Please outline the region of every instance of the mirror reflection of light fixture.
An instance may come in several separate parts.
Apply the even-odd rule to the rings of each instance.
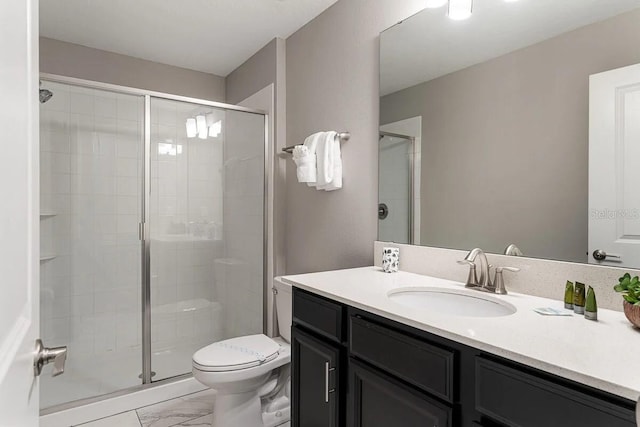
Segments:
[[[171,144],[172,140],[168,140],[164,143],[158,143],[158,154],[161,155],[176,156],[182,153],[182,145],[178,144]]]
[[[209,127],[211,127],[214,123],[215,118],[213,113],[208,113],[205,115],[206,119],[206,125]]]
[[[197,115],[196,118],[197,129],[198,133],[198,137],[201,139],[206,139],[208,134],[208,130],[205,116],[203,115]]]
[[[187,136],[188,138],[192,138],[196,136],[198,132],[197,128],[196,119],[192,118],[188,118],[186,121],[186,130]]]
[[[462,20],[467,19],[471,16],[472,12],[473,4],[473,0],[449,0],[448,17],[453,20]]]
[[[426,4],[425,7],[428,8],[438,8],[443,6],[446,5],[448,0],[426,0]]]
[[[219,120],[211,125],[209,128],[209,136],[214,137],[218,137],[220,134],[222,130],[222,124],[221,120]]]

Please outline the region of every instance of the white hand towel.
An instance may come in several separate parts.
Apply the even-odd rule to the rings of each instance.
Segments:
[[[312,166],[310,166],[313,170],[313,178],[308,181],[300,181],[303,182],[307,182],[307,186],[315,187],[317,182],[317,147],[323,136],[325,132],[317,132],[307,137],[304,142],[304,147],[308,148],[309,155],[312,156],[311,163],[312,161]]]
[[[294,146],[293,153],[293,159],[297,167],[296,171],[298,182],[316,182],[316,155],[310,153],[308,147],[302,145]]]
[[[331,178],[326,184],[317,186],[318,190],[333,191],[342,188],[342,172],[341,149],[340,141],[336,132],[327,132],[325,136],[325,144],[327,148],[324,152],[326,160],[323,165],[324,175]],[[320,173],[320,165],[319,167],[319,175]],[[318,182],[321,181],[319,177]]]
[[[334,169],[334,160],[333,151],[334,147],[333,142],[336,132],[324,132],[319,139],[318,142],[316,151],[317,155],[317,188],[322,189],[332,181]]]

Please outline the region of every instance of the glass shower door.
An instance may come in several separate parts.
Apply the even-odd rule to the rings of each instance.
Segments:
[[[150,184],[149,195],[151,339],[151,368],[154,381],[191,372],[192,355],[200,348],[219,340],[235,336],[263,332],[263,286],[264,116],[189,103],[151,97]]]
[[[41,287],[41,337],[50,346],[68,345],[68,357],[64,375],[52,379],[47,370],[41,377],[41,408],[109,393],[140,384],[141,362],[141,245],[138,235],[138,225],[141,221],[143,97],[44,81],[42,86],[53,92],[53,97],[41,105],[40,152],[41,166],[41,257],[40,261]]]
[[[413,193],[412,185],[413,177],[413,141],[410,137],[381,133],[379,144],[379,175],[378,240],[399,243],[412,243],[413,231],[412,227]]]

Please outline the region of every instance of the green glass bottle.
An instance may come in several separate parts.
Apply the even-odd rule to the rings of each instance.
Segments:
[[[589,286],[586,297],[585,318],[589,320],[597,320],[597,304],[596,299],[595,292],[591,286]]]
[[[576,282],[574,292],[573,307],[575,314],[584,314],[585,300],[585,284],[578,282]]]
[[[566,283],[564,299],[564,303],[565,309],[573,310],[574,289],[574,285],[573,282],[569,281],[566,282]]]

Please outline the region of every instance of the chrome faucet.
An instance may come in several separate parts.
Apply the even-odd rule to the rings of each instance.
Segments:
[[[493,292],[493,286],[490,277],[490,267],[486,255],[482,249],[478,248],[473,248],[463,260],[457,262],[461,264],[465,264],[470,266],[470,273],[465,287],[479,287]],[[478,278],[476,259],[479,261],[479,276]]]
[[[483,250],[479,248],[473,248],[463,260],[458,261],[459,264],[470,265],[469,275],[465,287],[470,288],[474,288],[478,290],[501,294],[508,294],[504,284],[503,271],[518,272],[520,268],[508,267],[497,267],[493,282],[490,277],[490,271],[492,267],[489,263]],[[477,269],[478,263],[480,272],[478,278]],[[476,264],[476,259],[478,260]]]

